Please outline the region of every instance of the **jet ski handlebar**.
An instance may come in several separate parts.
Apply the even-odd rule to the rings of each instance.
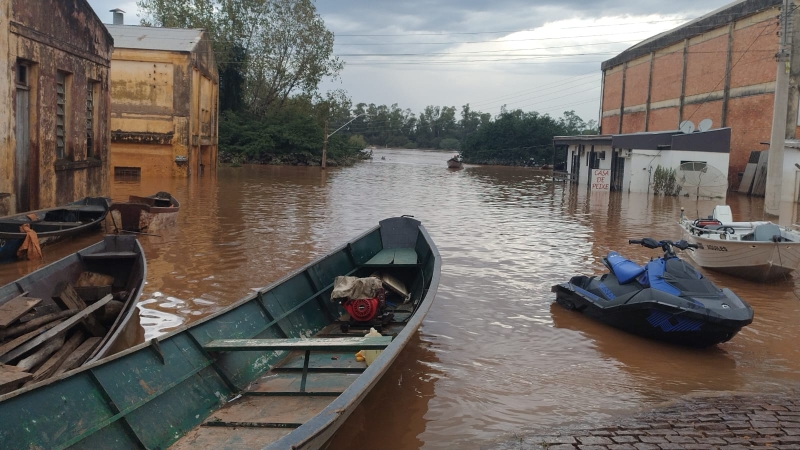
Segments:
[[[665,251],[669,251],[671,247],[677,248],[681,250],[686,250],[690,248],[695,249],[699,247],[695,244],[691,244],[685,240],[675,241],[664,240],[660,241],[650,238],[644,238],[640,240],[629,240],[629,244],[638,244],[651,249],[661,248]]]

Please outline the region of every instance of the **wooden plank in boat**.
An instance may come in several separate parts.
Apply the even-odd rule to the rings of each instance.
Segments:
[[[63,305],[66,309],[73,310],[85,310],[87,305],[74,289],[69,282],[63,281],[56,285],[55,289],[52,296],[54,301]],[[90,315],[86,317],[83,326],[94,336],[104,336],[107,331],[98,321],[94,316]]]
[[[42,299],[27,297],[23,295],[12,299],[0,306],[0,327],[6,327],[18,319],[28,311],[42,301],[40,300]]]
[[[323,396],[331,394],[327,397],[340,395],[361,375],[356,373],[331,373],[309,372],[306,378],[305,392],[301,391],[302,373],[278,372],[269,372],[267,376],[261,378],[251,385],[247,391],[241,393],[245,396],[278,396],[282,397],[295,396]]]
[[[414,249],[408,248],[399,248],[395,250],[394,264],[417,264],[417,255]]]
[[[298,338],[278,339],[228,339],[214,340],[206,344],[204,348],[209,351],[244,351],[267,350],[333,350],[342,351],[374,349],[378,350],[386,348],[392,341],[392,336],[373,337],[333,338],[305,339]]]
[[[83,342],[84,336],[83,332],[78,331],[65,342],[63,346],[56,351],[43,365],[36,370],[30,382],[34,383],[42,380],[48,378],[53,375],[56,371],[69,357],[79,346]]]
[[[92,352],[102,340],[102,337],[91,337],[85,341],[58,367],[53,376],[56,376],[80,366],[86,361]]]
[[[383,249],[364,264],[367,265],[387,265],[391,264],[394,260],[395,256],[395,249]]]
[[[14,366],[4,365],[0,365],[0,395],[10,392],[19,388],[22,384],[30,379],[34,375]]]
[[[231,426],[281,428],[293,428],[311,419],[328,405],[333,399],[329,397],[294,397],[244,396],[230,403],[210,416],[202,425],[207,426]]]
[[[201,426],[195,428],[175,443],[168,447],[172,450],[222,449],[260,449],[291,432],[293,428],[238,428],[232,433],[229,429],[220,427],[205,427]]]
[[[4,355],[0,356],[0,363],[6,363],[11,360],[34,348],[43,342],[72,327],[89,315],[102,307],[113,298],[110,294],[70,318],[65,320],[56,326],[14,349]]]
[[[58,325],[63,321],[60,319],[49,323],[39,328],[17,337],[10,341],[3,344],[0,348],[0,355],[4,355],[28,341],[44,333]]]

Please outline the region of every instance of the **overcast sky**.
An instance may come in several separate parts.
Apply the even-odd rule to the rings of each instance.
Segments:
[[[319,0],[317,7],[328,28],[335,33],[335,52],[346,64],[339,80],[324,82],[322,90],[345,89],[355,103],[396,104],[417,113],[427,105],[454,106],[459,109],[467,102],[476,110],[497,114],[504,103],[508,108],[544,112],[557,117],[567,110],[574,110],[586,120],[597,119],[600,100],[600,63],[640,41],[725,5],[729,0],[692,1],[688,0],[640,0],[634,1],[600,0]],[[111,8],[126,10],[125,24],[138,24],[136,1],[88,0],[105,23],[111,23]]]

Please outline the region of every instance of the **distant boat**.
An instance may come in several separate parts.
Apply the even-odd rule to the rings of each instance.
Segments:
[[[434,242],[420,222],[410,217],[390,218],[306,266],[204,318],[98,362],[0,396],[0,448],[170,448],[229,448],[320,449],[346,420],[384,375],[417,331],[436,296],[442,261]],[[366,332],[372,326],[381,334]]]
[[[109,217],[106,221],[106,229],[111,232],[122,231],[146,232],[151,233],[175,225],[180,206],[179,202],[169,192],[161,192],[147,197],[130,196],[128,202],[116,203],[111,204]]]
[[[755,281],[766,281],[786,276],[800,267],[800,233],[766,221],[752,222],[734,222],[730,208],[726,205],[717,205],[714,209],[711,217],[691,220],[682,214],[679,224],[686,240],[700,247],[688,254],[699,266]]]
[[[27,235],[19,229],[22,225],[27,224],[37,235],[40,246],[44,247],[66,237],[73,236],[90,230],[100,226],[109,209],[109,199],[102,197],[87,197],[66,205],[13,215],[0,218],[0,262],[9,262],[17,259],[17,252]]]
[[[459,169],[463,167],[463,161],[458,158],[459,157],[453,157],[447,161],[448,168]]]

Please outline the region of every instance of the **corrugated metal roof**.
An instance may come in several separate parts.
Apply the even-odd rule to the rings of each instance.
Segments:
[[[191,52],[200,40],[204,29],[191,29],[169,28],[149,27],[126,25],[105,25],[114,39],[114,48],[137,49],[158,50],[184,52]]]

